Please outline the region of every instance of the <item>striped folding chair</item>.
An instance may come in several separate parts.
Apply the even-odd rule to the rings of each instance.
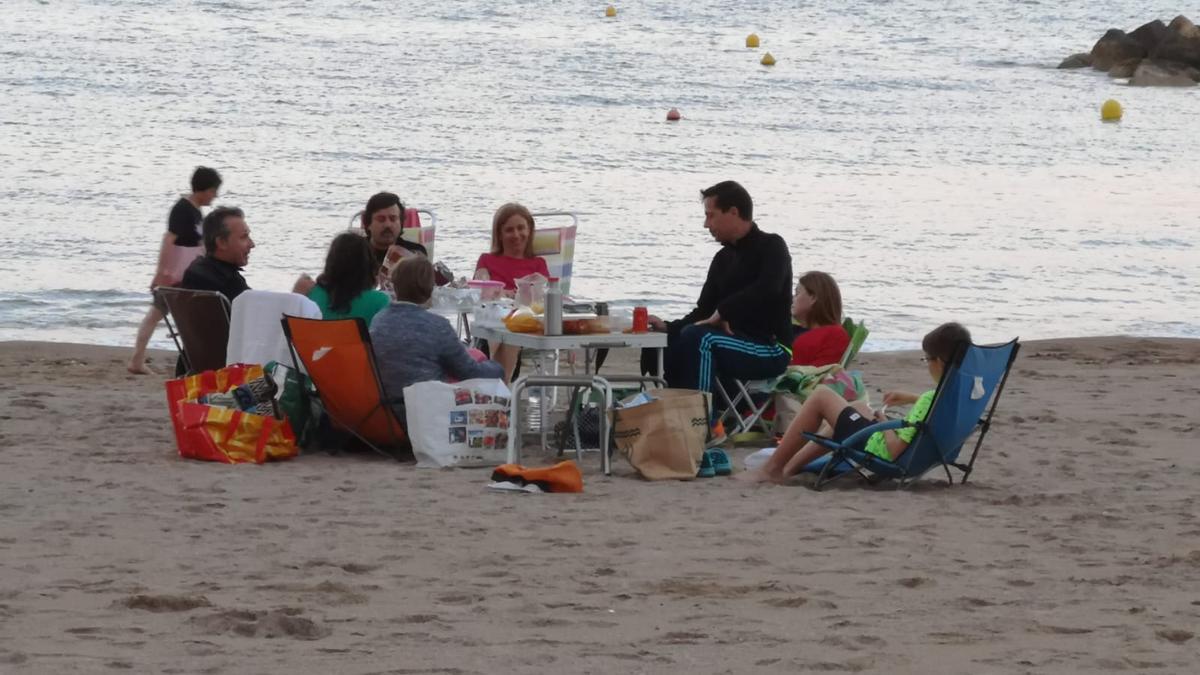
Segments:
[[[430,260],[434,260],[434,244],[436,231],[437,217],[433,211],[421,208],[407,208],[405,214],[405,221],[401,233],[401,237],[408,242],[420,244],[424,246]],[[422,225],[421,217],[422,213],[426,216],[428,221],[428,225]]]
[[[563,211],[550,211],[532,214],[536,222],[546,218],[566,217],[571,219],[571,225],[547,228],[539,227],[535,230],[533,242],[534,255],[541,257],[545,260],[551,276],[559,278],[563,294],[568,296],[572,277],[575,242],[579,219],[575,213]]]

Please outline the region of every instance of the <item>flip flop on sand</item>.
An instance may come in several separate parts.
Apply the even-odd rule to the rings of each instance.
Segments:
[[[716,476],[727,476],[733,474],[733,468],[732,463],[727,453],[721,449],[714,448],[705,452],[712,466]]]
[[[712,478],[716,475],[714,466],[710,455],[710,451],[707,450],[703,452],[700,466],[696,476],[699,478]]]

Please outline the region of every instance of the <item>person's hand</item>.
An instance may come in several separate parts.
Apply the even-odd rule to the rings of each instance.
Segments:
[[[884,406],[906,405],[914,402],[915,398],[910,394],[906,392],[896,391],[889,391],[884,394],[883,399]]]
[[[654,315],[648,315],[648,324],[651,329],[656,332],[667,332],[667,326],[665,321]]]
[[[878,422],[885,422],[889,420],[886,416],[886,411],[887,405],[886,405],[873,411],[874,419]]]
[[[733,334],[732,330],[728,322],[724,320],[720,317],[719,311],[714,311],[714,313],[707,319],[695,322],[695,325],[700,326],[709,325],[720,329],[724,332],[729,335]]]
[[[312,277],[306,273],[304,273],[298,278],[293,287],[292,292],[297,294],[306,295],[316,284]]]

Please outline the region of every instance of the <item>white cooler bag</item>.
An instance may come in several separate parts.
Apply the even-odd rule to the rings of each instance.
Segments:
[[[505,463],[507,456],[508,430],[510,407],[510,391],[502,381],[497,379],[472,379],[452,384],[436,381],[419,383],[403,388],[408,434],[419,467],[469,467],[494,466]]]

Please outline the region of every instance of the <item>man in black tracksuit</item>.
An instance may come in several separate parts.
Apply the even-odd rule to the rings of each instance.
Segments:
[[[781,375],[790,360],[792,272],[790,254],[781,236],[762,232],[752,220],[752,200],[746,189],[734,181],[724,181],[702,191],[705,214],[705,226],[723,246],[712,261],[696,307],[683,318],[668,323],[655,316],[649,317],[653,330],[668,333],[668,347],[664,359],[665,377],[671,387],[712,391],[714,378],[760,379]],[[654,368],[643,353],[643,370],[648,373]]]

